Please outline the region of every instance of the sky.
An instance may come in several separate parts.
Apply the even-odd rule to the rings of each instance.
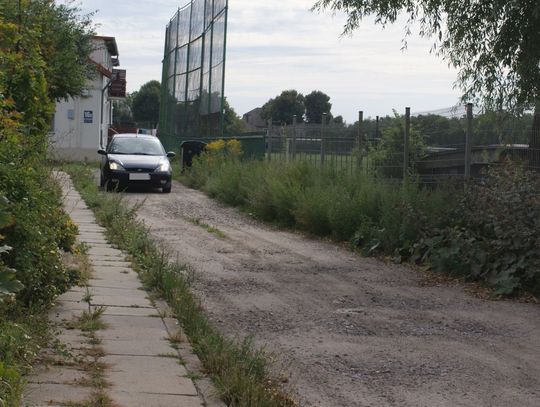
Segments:
[[[396,24],[383,29],[367,19],[351,36],[341,36],[345,17],[328,11],[320,13],[309,11],[315,0],[289,0],[280,2],[257,0],[229,0],[225,94],[231,106],[240,115],[260,106],[286,89],[295,89],[304,95],[319,89],[331,97],[333,116],[342,115],[349,124],[357,120],[359,110],[364,111],[364,117],[386,116],[395,110],[402,114],[407,106],[414,112],[422,112],[449,107],[458,104],[459,92],[454,86],[456,72],[437,56],[429,53],[432,41],[414,36],[407,39],[407,50],[402,50],[404,34],[403,24]],[[96,11],[93,17],[98,35],[116,37],[122,68],[127,70],[127,92],[137,91],[142,84],[154,79],[161,81],[161,62],[163,58],[165,27],[178,8],[189,1],[160,0],[144,1],[122,0],[82,0],[79,4],[84,13]]]

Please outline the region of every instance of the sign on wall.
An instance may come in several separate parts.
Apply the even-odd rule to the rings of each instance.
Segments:
[[[89,110],[85,110],[84,113],[84,123],[93,123],[93,111]]]

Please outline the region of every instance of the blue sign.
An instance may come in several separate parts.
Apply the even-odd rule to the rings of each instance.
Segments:
[[[93,111],[85,110],[84,113],[84,123],[93,123]]]

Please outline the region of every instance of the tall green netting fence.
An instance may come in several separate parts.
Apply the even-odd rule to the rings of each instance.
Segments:
[[[167,149],[178,149],[182,141],[217,138],[222,136],[223,120],[224,85],[228,0],[192,0],[189,4],[179,9],[166,27],[165,46],[163,64],[161,105],[158,135]]]

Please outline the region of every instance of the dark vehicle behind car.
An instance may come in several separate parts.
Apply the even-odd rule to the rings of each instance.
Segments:
[[[122,190],[135,185],[145,185],[157,188],[161,188],[164,193],[169,193],[171,189],[172,170],[169,159],[175,156],[175,152],[166,152],[158,138],[154,136],[138,134],[118,134],[113,137],[106,150],[97,150],[103,157],[101,162],[100,185],[108,190]]]

